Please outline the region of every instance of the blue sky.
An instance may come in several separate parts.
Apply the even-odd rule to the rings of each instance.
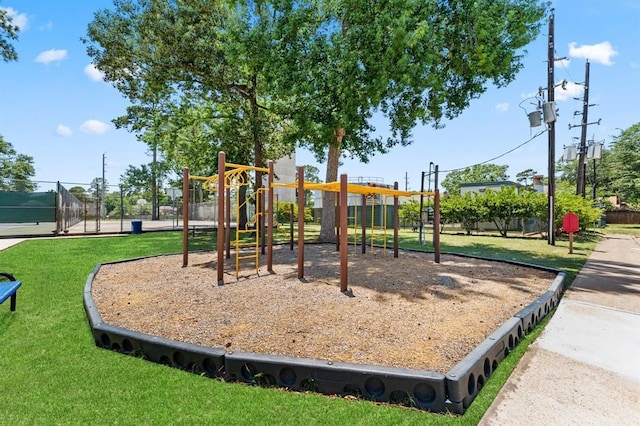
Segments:
[[[110,120],[124,113],[127,103],[117,90],[101,80],[99,73],[92,67],[81,40],[96,10],[111,7],[111,0],[72,1],[0,0],[0,7],[7,9],[21,29],[19,40],[14,45],[19,55],[18,62],[0,63],[0,133],[20,153],[34,156],[37,180],[86,183],[102,175],[102,156],[106,154],[105,177],[110,184],[117,184],[128,165],[139,165],[151,161],[145,145],[124,130],[116,130]],[[582,110],[582,103],[572,98],[582,96],[581,84],[584,80],[586,58],[590,63],[590,99],[589,122],[601,120],[601,125],[588,125],[588,138],[608,143],[614,135],[640,121],[640,0],[555,0],[555,39],[556,57],[568,57],[555,65],[555,81],[568,80],[567,91],[555,90],[559,115],[556,127],[556,158],[561,158],[563,146],[574,142],[573,137],[580,137],[580,128],[568,129],[568,124],[579,124],[581,117],[572,113]],[[530,129],[523,106],[529,113],[533,108],[527,98],[536,94],[539,87],[546,86],[547,28],[545,23],[542,35],[528,47],[523,69],[508,87],[500,89],[491,87],[460,116],[438,131],[421,125],[414,130],[414,143],[408,147],[397,147],[387,154],[373,156],[368,164],[345,160],[340,172],[350,176],[377,177],[388,183],[399,182],[401,188],[419,190],[421,171],[428,169],[430,161],[438,164],[441,170],[449,170],[472,165],[498,156],[524,143],[543,128]],[[508,164],[511,176],[529,167],[547,176],[547,137],[546,133],[493,163]],[[297,165],[313,164],[319,167],[323,178],[325,169],[309,152],[297,151]]]

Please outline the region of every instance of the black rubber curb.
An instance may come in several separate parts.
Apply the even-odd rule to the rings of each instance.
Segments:
[[[297,391],[313,391],[329,395],[353,395],[370,400],[408,406],[439,413],[463,414],[501,361],[509,354],[528,332],[558,305],[565,288],[565,273],[552,268],[518,262],[451,253],[444,254],[512,264],[555,273],[556,277],[546,292],[503,324],[475,348],[446,374],[424,370],[418,370],[372,365],[346,363],[315,359],[290,357],[243,352],[234,352],[176,341],[114,326],[104,323],[94,303],[91,292],[93,280],[103,264],[98,264],[87,278],[84,290],[84,306],[96,346],[122,353],[142,357],[151,361],[210,377],[266,386],[276,386]],[[104,263],[111,264],[133,261],[155,256],[146,256],[138,258]]]

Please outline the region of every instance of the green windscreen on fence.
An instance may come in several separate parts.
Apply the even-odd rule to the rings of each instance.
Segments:
[[[17,192],[8,192],[0,191],[0,223],[23,223],[52,222],[56,222],[56,192],[35,192],[31,193]]]
[[[393,213],[393,205],[387,205],[385,206],[378,204],[373,206],[373,212],[372,210],[372,206],[369,205],[365,207],[366,219],[366,226],[368,227],[372,226],[372,215],[373,217],[373,227],[382,227],[384,226],[388,229],[393,229],[394,224],[393,221],[394,216]],[[348,226],[353,226],[355,220],[359,227],[363,224],[361,222],[362,206],[348,206],[347,212],[348,218]],[[386,209],[386,219],[384,215],[385,215],[384,209]],[[386,221],[386,227],[385,224],[385,219]]]

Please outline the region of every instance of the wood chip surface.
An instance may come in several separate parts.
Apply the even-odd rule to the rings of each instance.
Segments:
[[[399,259],[377,247],[373,253],[360,254],[360,247],[350,247],[348,273],[349,290],[347,296],[339,291],[339,254],[333,245],[305,245],[305,273],[303,281],[297,278],[297,253],[284,246],[274,248],[274,273],[266,272],[266,256],[262,256],[257,275],[254,261],[241,260],[242,268],[236,280],[234,253],[225,263],[225,284],[218,287],[216,271],[217,255],[211,252],[189,254],[189,266],[182,268],[182,255],[161,256],[102,266],[93,281],[92,294],[98,310],[106,323],[136,331],[194,344],[240,351],[425,370],[445,373],[509,318],[545,292],[554,278],[554,274],[526,267],[442,254],[440,264],[433,263],[433,254],[400,251]]]

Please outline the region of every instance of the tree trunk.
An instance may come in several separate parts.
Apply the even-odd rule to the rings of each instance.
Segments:
[[[259,108],[257,100],[257,77],[254,73],[251,78],[250,97],[249,99],[251,107],[251,127],[254,149],[254,166],[258,168],[263,167],[262,154],[261,132],[260,125]],[[255,179],[253,191],[256,210],[257,222],[255,226],[260,236],[264,231],[264,218],[259,214],[258,207],[259,209],[258,200],[259,199],[258,192],[263,184],[262,178],[263,174],[260,170],[255,170]]]
[[[247,185],[240,185],[238,189],[236,196],[238,197],[238,203],[240,203],[239,216],[236,220],[237,220],[237,225],[238,229],[244,230],[247,225],[247,208],[246,201]]]
[[[336,197],[336,193],[328,191],[324,191],[322,197],[322,205],[321,228],[320,234],[318,242],[336,242],[336,213],[335,209]],[[336,143],[330,145],[328,154],[326,176],[325,183],[334,182],[338,180],[338,169],[340,153],[340,146],[345,133],[344,128],[336,129]]]

